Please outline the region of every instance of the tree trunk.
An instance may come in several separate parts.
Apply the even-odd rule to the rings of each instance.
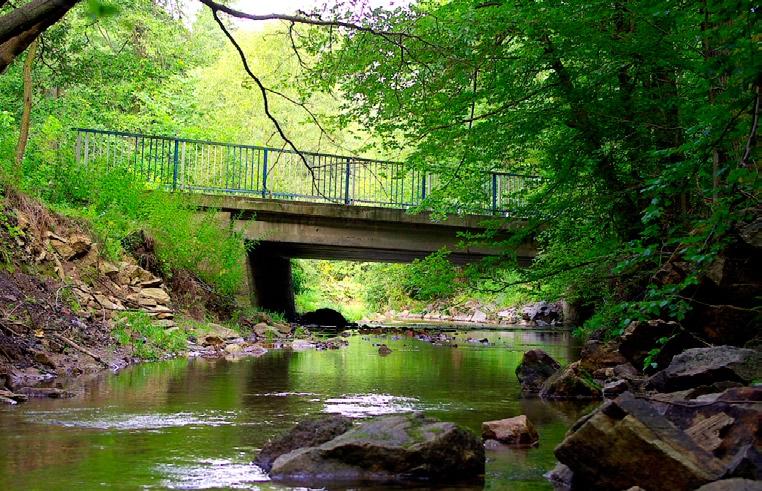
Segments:
[[[12,10],[8,13],[0,17],[0,74],[2,74],[8,65],[21,53],[47,28],[60,20],[73,6],[81,0],[33,0],[28,3]]]
[[[32,70],[39,42],[38,36],[29,47],[26,59],[23,68],[23,109],[18,142],[16,150],[16,165],[15,170],[19,176],[21,173],[23,160],[28,140],[32,106],[32,93],[33,89]]]

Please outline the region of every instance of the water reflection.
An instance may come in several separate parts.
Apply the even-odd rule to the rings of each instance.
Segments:
[[[248,463],[265,440],[305,417],[321,413],[340,413],[358,417],[417,410],[479,430],[482,421],[527,414],[540,431],[541,444],[537,449],[488,452],[487,489],[550,489],[541,475],[554,465],[553,448],[584,409],[572,404],[549,404],[536,399],[522,399],[514,371],[524,350],[539,346],[564,364],[575,358],[578,352],[568,333],[525,331],[455,333],[457,348],[437,346],[408,337],[373,336],[351,338],[349,347],[335,351],[271,352],[261,358],[240,360],[183,360],[138,366],[117,375],[102,376],[86,382],[83,396],[68,400],[33,401],[25,405],[0,408],[0,489],[89,489],[95,487],[178,489],[284,489],[267,481],[264,473]],[[394,351],[389,356],[380,357],[374,344],[384,342]],[[468,342],[469,337],[489,340],[489,345]]]

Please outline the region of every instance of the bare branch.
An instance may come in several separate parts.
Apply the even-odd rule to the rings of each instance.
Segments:
[[[316,183],[316,177],[311,164],[302,152],[286,135],[279,122],[270,111],[268,96],[268,90],[257,76],[252,72],[245,54],[242,49],[228,29],[220,19],[218,11],[214,7],[210,6],[215,20],[225,35],[237,51],[242,62],[244,69],[252,80],[255,82],[259,89],[263,99],[263,105],[264,111],[267,117],[273,124],[280,137],[298,155],[309,172],[311,176],[313,190],[320,196],[327,199],[320,191]],[[206,5],[206,0],[202,0]]]
[[[244,12],[216,2],[212,0],[198,0],[202,3],[210,8],[214,11],[219,11],[238,18],[256,21],[277,20],[281,20],[294,23],[321,26],[343,27],[351,30],[365,32],[383,37],[390,36],[402,36],[419,39],[416,36],[404,33],[381,30],[374,29],[370,27],[341,20],[327,20],[300,15],[272,14],[257,15]]]
[[[750,164],[749,160],[756,141],[758,130],[760,107],[760,87],[758,84],[755,88],[756,95],[753,113],[753,120],[748,139],[746,144],[744,153],[739,164],[742,167],[748,167]]]

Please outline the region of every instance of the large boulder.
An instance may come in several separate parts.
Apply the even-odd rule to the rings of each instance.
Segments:
[[[541,301],[524,306],[521,310],[523,320],[533,323],[539,327],[554,325],[561,323],[563,319],[563,310],[561,302],[551,303]]]
[[[451,423],[438,421],[420,414],[387,416],[367,421],[323,444],[299,449],[280,456],[273,463],[270,475],[273,480],[291,483],[308,483],[313,486],[321,483],[354,482],[366,481],[385,482],[424,480],[452,483],[462,481],[482,481],[485,465],[484,449],[481,441],[476,435]]]
[[[301,422],[285,434],[268,442],[262,449],[253,462],[267,472],[271,470],[273,462],[282,455],[303,447],[310,447],[322,444],[348,431],[352,426],[352,420],[342,415],[332,415],[322,418]]]
[[[602,395],[602,387],[592,376],[588,371],[581,367],[580,361],[571,364],[563,370],[558,371],[545,381],[540,392],[540,397],[544,399],[599,399]]]
[[[689,436],[679,429],[647,402],[633,397],[628,393],[612,401],[607,401],[600,408],[576,423],[562,443],[555,450],[555,456],[573,472],[572,489],[609,489],[624,490],[636,485],[650,491],[692,489],[717,479],[724,473],[723,465],[712,455],[698,446]]]
[[[332,309],[326,308],[322,308],[314,311],[302,314],[299,318],[299,323],[305,325],[310,325],[330,327],[335,327],[341,330],[343,330],[349,323],[342,314]]]
[[[560,369],[560,364],[544,351],[539,349],[534,349],[524,353],[521,361],[516,368],[515,372],[524,393],[538,393],[547,379]]]
[[[682,429],[697,445],[717,458],[726,468],[725,477],[741,477],[751,479],[762,479],[762,387],[740,387],[728,389],[720,393],[701,395],[694,399],[675,404],[667,404],[660,408],[660,412],[675,425]]]
[[[648,381],[647,387],[663,392],[671,392],[724,381],[739,382],[743,384],[762,379],[762,353],[756,350],[740,348],[731,346],[716,346],[714,347],[689,349],[674,357],[668,367],[652,376]]]
[[[696,398],[665,402],[653,398],[636,398],[626,393],[579,420],[556,449],[556,457],[573,472],[571,489],[627,489],[635,485],[648,490],[692,489],[719,479],[739,478],[755,480],[762,478],[762,431],[762,388],[743,387],[729,389],[720,393],[703,395]]]
[[[539,435],[531,421],[524,415],[520,415],[512,418],[483,422],[482,425],[482,438],[486,441],[493,440],[503,444],[519,446],[533,446],[537,444],[539,440]]]

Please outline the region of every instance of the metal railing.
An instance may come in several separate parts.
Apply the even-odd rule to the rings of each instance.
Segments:
[[[310,152],[297,153],[292,150],[125,132],[76,128],[76,140],[74,152],[76,161],[85,165],[97,163],[110,167],[120,165],[128,168],[143,180],[158,187],[179,191],[247,195],[267,198],[400,208],[406,209],[421,205],[440,183],[437,176],[407,167],[402,163]],[[475,211],[506,215],[524,204],[524,193],[537,186],[539,178],[509,173],[489,173],[480,189],[478,203],[465,207],[460,211]]]

